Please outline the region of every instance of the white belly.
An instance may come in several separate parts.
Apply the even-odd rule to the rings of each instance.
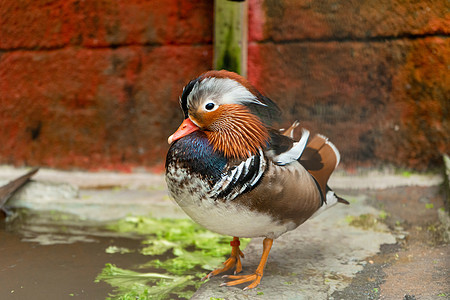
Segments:
[[[276,238],[287,231],[292,229],[293,224],[281,224],[274,222],[270,216],[263,214],[254,212],[241,205],[237,206],[232,203],[213,203],[204,201],[203,203],[186,207],[182,209],[195,221],[206,228],[210,230],[221,234],[239,237],[263,237]]]
[[[239,237],[261,237],[276,238],[287,231],[291,230],[297,226],[293,222],[282,224],[273,220],[270,215],[260,213],[249,209],[232,201],[228,202],[216,201],[207,196],[209,191],[209,186],[199,179],[194,178],[184,181],[183,189],[175,188],[176,183],[171,180],[169,175],[168,181],[168,185],[171,195],[181,208],[196,222],[208,229],[220,234]]]

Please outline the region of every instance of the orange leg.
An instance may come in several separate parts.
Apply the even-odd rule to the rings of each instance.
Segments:
[[[234,274],[239,274],[242,270],[242,264],[240,258],[240,257],[244,258],[244,254],[242,252],[239,248],[240,243],[238,237],[233,237],[233,241],[229,243],[232,247],[231,254],[229,258],[223,263],[225,267],[217,269],[216,269],[208,274],[208,275],[202,278],[202,281],[210,278],[211,277],[221,273],[225,272],[234,267],[236,267],[235,270]]]
[[[259,264],[254,274],[246,275],[232,276],[234,275],[225,275],[224,277],[235,280],[225,283],[221,284],[221,286],[233,286],[252,281],[250,285],[244,288],[244,290],[250,289],[254,288],[259,285],[260,282],[263,275],[263,273],[268,257],[271,248],[273,243],[273,239],[265,238],[263,242],[263,253]]]

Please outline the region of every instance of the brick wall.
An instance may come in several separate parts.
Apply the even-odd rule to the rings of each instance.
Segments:
[[[2,51],[0,59],[0,116],[2,120],[0,139],[3,143],[0,152],[0,163],[23,165],[42,165],[61,168],[115,169],[126,170],[136,166],[151,166],[162,164],[167,146],[167,137],[170,131],[175,129],[182,116],[178,107],[178,97],[187,80],[211,68],[213,7],[210,1],[185,0],[151,1],[109,1],[38,0],[34,1],[8,1],[1,8],[0,47]]]
[[[213,0],[91,1],[60,0],[10,1],[0,6],[0,139],[0,163],[20,165],[41,165],[62,168],[106,169],[127,170],[138,166],[153,167],[162,165],[168,145],[165,138],[179,125],[182,118],[178,105],[178,97],[187,81],[211,67],[212,48]],[[319,131],[329,136],[341,150],[345,167],[376,166],[386,163],[423,169],[438,164],[441,153],[450,152],[449,123],[449,44],[450,13],[444,1],[341,1],[249,0],[249,80],[284,108],[287,122],[298,119],[313,131]]]
[[[278,100],[286,113],[286,120],[299,119],[305,126],[323,133],[330,137],[340,150],[346,167],[365,166],[375,166],[386,164],[423,169],[442,164],[442,153],[450,153],[450,38],[450,7],[446,1],[395,1],[387,0],[339,1],[251,0],[249,63],[249,79],[262,89],[272,98]]]

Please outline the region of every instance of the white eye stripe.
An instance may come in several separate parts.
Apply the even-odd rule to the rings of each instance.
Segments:
[[[212,99],[216,99],[222,104],[242,104],[251,103],[265,106],[267,105],[259,101],[255,95],[242,85],[236,81],[229,78],[218,78],[212,77],[210,78],[206,78],[201,81],[195,83],[190,93],[187,98],[188,103],[191,103],[197,100]]]

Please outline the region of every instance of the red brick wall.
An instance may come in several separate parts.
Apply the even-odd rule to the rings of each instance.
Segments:
[[[211,67],[212,47],[213,1],[205,0],[89,1],[59,0],[11,1],[0,6],[0,142],[0,163],[20,165],[42,165],[61,168],[112,169],[126,170],[138,166],[151,167],[163,164],[167,147],[166,137],[179,125],[182,117],[178,105],[178,97],[187,81]],[[345,167],[380,165],[386,163],[423,169],[439,163],[441,153],[450,152],[449,123],[449,41],[450,15],[444,1],[341,1],[249,0],[249,79],[266,94],[279,103],[286,113],[286,120],[299,119],[305,126],[328,135],[341,150]]]
[[[212,56],[212,2],[195,0],[141,1],[137,0],[111,1],[36,0],[32,1],[6,1],[6,5],[1,6],[0,29],[0,48],[2,52],[0,59],[0,116],[1,120],[0,139],[3,145],[0,150],[0,163],[23,165],[42,165],[61,168],[116,169],[124,170],[137,166],[150,166],[163,163],[169,132],[175,130],[182,116],[178,106],[178,97],[187,80],[211,68]]]
[[[299,119],[303,125],[327,135],[339,148],[343,157],[343,163],[348,167],[386,164],[423,169],[442,164],[441,153],[450,153],[450,8],[447,1],[397,1],[387,0],[339,1],[255,0],[251,2],[250,14],[249,79],[265,91],[268,96],[278,100],[286,113],[286,120]]]

